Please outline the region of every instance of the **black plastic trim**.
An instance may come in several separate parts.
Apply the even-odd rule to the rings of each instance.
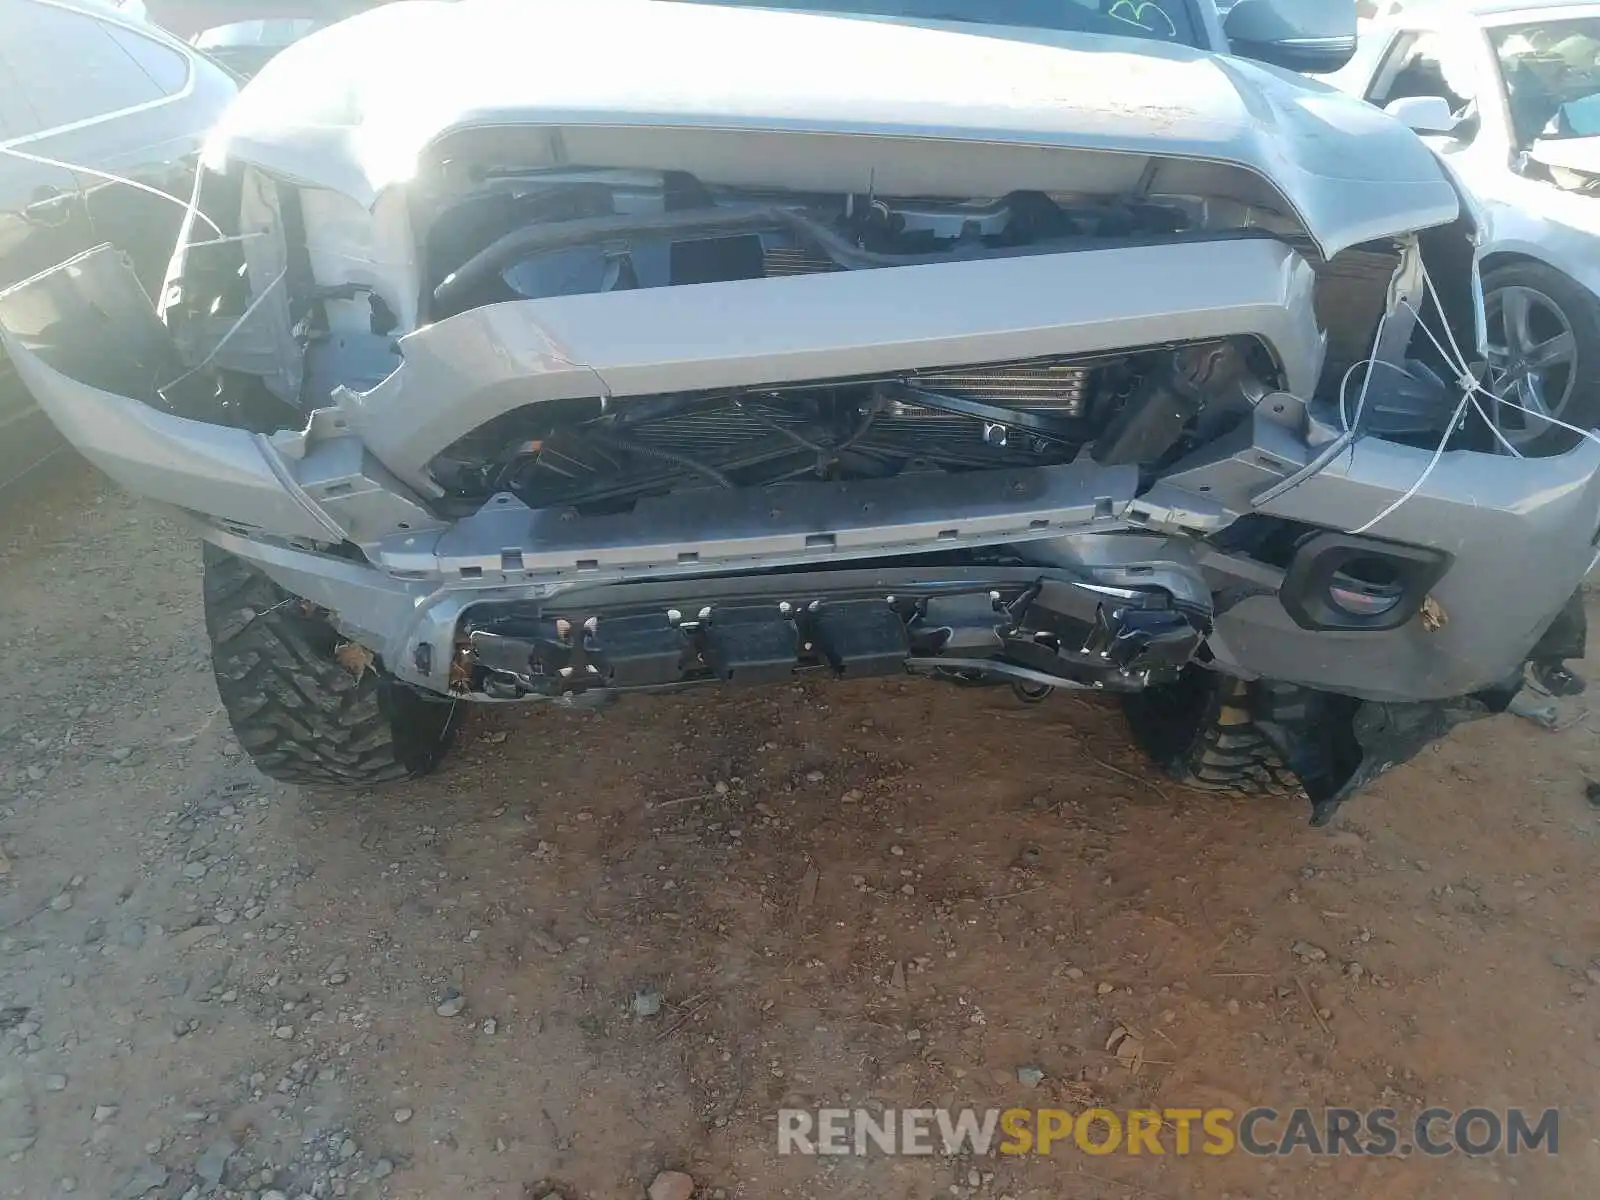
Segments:
[[[1315,631],[1349,631],[1376,632],[1397,629],[1412,620],[1421,610],[1431,589],[1448,569],[1450,557],[1438,551],[1334,532],[1325,532],[1311,536],[1297,548],[1287,570],[1279,594],[1283,606],[1299,627]],[[1337,572],[1357,559],[1379,559],[1392,567],[1401,594],[1396,604],[1384,612],[1367,615],[1354,614],[1338,607],[1331,601],[1330,588]]]

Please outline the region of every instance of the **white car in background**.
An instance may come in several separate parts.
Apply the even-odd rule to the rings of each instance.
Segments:
[[[1345,68],[1324,80],[1380,106],[1423,136],[1485,209],[1484,281],[1493,390],[1515,404],[1586,429],[1600,424],[1600,1],[1569,0],[1533,5],[1523,0],[1414,0],[1364,25],[1357,53]],[[1497,418],[1506,437],[1523,452],[1541,453],[1570,444],[1575,434],[1506,404]]]

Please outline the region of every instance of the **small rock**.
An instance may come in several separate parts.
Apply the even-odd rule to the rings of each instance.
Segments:
[[[348,976],[344,971],[334,971],[329,973],[326,979],[327,984],[331,986],[339,986],[347,982]]]
[[[220,908],[214,911],[213,917],[217,924],[226,926],[232,924],[236,919],[236,914],[234,910],[224,908]]]
[[[73,905],[73,900],[72,895],[68,892],[63,892],[52,898],[48,906],[53,911],[64,911],[70,909]]]
[[[96,1107],[93,1113],[93,1121],[97,1124],[103,1124],[115,1117],[119,1110],[119,1106],[114,1104],[103,1104]]]
[[[665,1171],[658,1174],[649,1186],[648,1191],[649,1200],[691,1200],[695,1187],[695,1182],[692,1177],[685,1173],[676,1171]]]
[[[118,747],[111,751],[109,757],[115,761],[120,762],[124,761],[132,755],[133,751],[131,747]]]
[[[1229,1015],[1239,1015],[1241,1008],[1240,1002],[1236,999],[1230,999],[1226,1001],[1225,1008]]]
[[[535,947],[547,954],[556,955],[563,953],[565,948],[559,940],[540,930],[534,929],[528,932],[528,939]]]
[[[1036,1066],[1019,1066],[1016,1071],[1016,1076],[1018,1083],[1027,1088],[1037,1088],[1045,1076],[1045,1072]]]
[[[492,1036],[496,1035],[498,1031],[498,1025],[495,1018],[490,1017],[483,1021],[481,1027],[482,1031],[485,1035]]]
[[[1071,980],[1081,980],[1084,976],[1084,972],[1079,968],[1070,966],[1064,969],[1063,973],[1065,977]]]
[[[195,861],[184,864],[181,874],[185,879],[196,880],[203,878],[209,872],[206,863]]]
[[[77,1192],[78,1182],[75,1177],[69,1176],[65,1176],[57,1181],[57,1189],[63,1193],[70,1194]]]
[[[1102,995],[1106,995],[1110,994],[1115,990],[1114,985],[1108,982],[1100,982],[1096,987],[1097,994]]]
[[[43,1084],[46,1091],[55,1092],[64,1091],[68,1085],[68,1077],[63,1074],[51,1074],[44,1077]]]
[[[459,993],[453,991],[446,994],[445,998],[437,1005],[435,1010],[438,1015],[449,1018],[457,1016],[463,1012],[466,1006],[465,998]]]
[[[273,1031],[273,1036],[279,1040],[291,1040],[295,1035],[295,1030],[293,1026],[285,1024],[276,1027]]]
[[[1346,973],[1349,978],[1353,980],[1358,980],[1362,978],[1365,972],[1363,967],[1359,962],[1351,961],[1346,965]]]
[[[342,1141],[339,1150],[339,1157],[341,1161],[346,1161],[355,1156],[359,1150],[357,1143],[353,1139],[347,1138]]]
[[[237,1151],[237,1146],[230,1137],[225,1135],[209,1145],[196,1162],[195,1172],[202,1184],[208,1188],[214,1188],[219,1185],[230,1159]]]
[[[168,1171],[163,1165],[150,1160],[144,1164],[130,1179],[120,1192],[120,1196],[125,1200],[135,1200],[164,1185],[168,1179]]]
[[[8,1157],[26,1152],[35,1142],[39,1131],[34,1103],[25,1088],[20,1075],[0,1075],[0,1156]]]
[[[385,1178],[392,1174],[395,1168],[393,1163],[386,1158],[381,1158],[373,1165],[372,1174],[374,1178],[379,1179]]]
[[[410,1121],[413,1116],[413,1109],[402,1107],[393,1111],[393,1118],[397,1124],[404,1124]]]
[[[631,1002],[632,1011],[637,1017],[648,1018],[656,1016],[660,1011],[663,1001],[661,993],[656,988],[644,987],[635,992]]]
[[[1591,966],[1585,970],[1585,977],[1593,984],[1600,985],[1600,967],[1595,966]]]
[[[1296,941],[1291,948],[1292,953],[1307,961],[1319,962],[1327,959],[1327,952],[1321,948],[1310,943],[1302,941]]]
[[[824,773],[819,770],[814,770],[807,773],[805,778],[808,783],[816,784],[824,781]]]
[[[260,1195],[259,1200],[288,1200],[287,1195],[281,1191],[274,1189],[263,1191]]]

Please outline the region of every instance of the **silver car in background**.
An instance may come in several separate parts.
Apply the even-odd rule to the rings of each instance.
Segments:
[[[1360,48],[1347,66],[1327,80],[1396,115],[1424,138],[1461,181],[1484,212],[1483,265],[1490,338],[1490,387],[1514,403],[1498,408],[1498,423],[1513,446],[1534,452],[1571,444],[1576,434],[1543,418],[1552,417],[1584,430],[1600,423],[1600,4],[1590,0],[1407,0],[1362,30]]]

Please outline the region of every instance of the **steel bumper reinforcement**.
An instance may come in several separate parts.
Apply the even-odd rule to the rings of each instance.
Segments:
[[[1184,602],[1161,587],[1112,587],[1057,568],[921,567],[825,570],[603,588],[560,596],[548,602],[486,603],[466,612],[458,629],[453,674],[456,690],[487,699],[545,698],[571,702],[593,692],[656,690],[703,682],[775,683],[810,671],[854,678],[924,670],[969,679],[998,678],[1051,687],[1136,691],[1156,676],[1170,677],[1191,660],[1210,622],[1209,603]]]

